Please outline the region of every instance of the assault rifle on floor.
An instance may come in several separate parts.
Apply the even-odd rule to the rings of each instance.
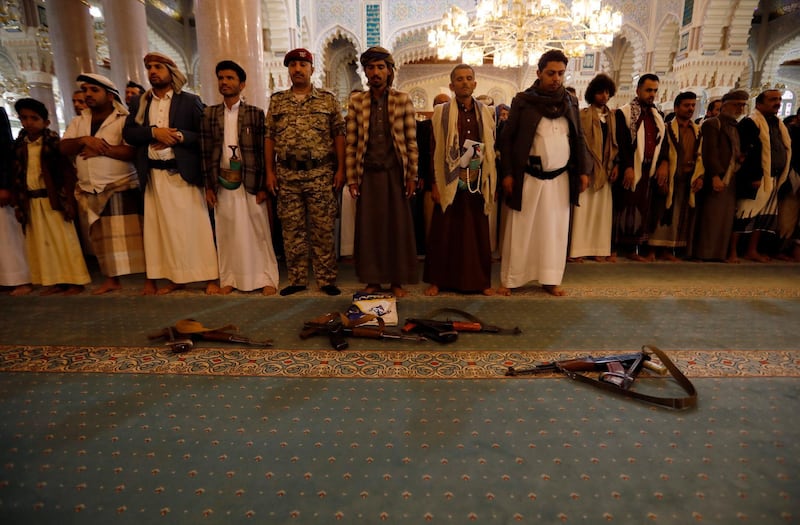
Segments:
[[[502,335],[518,335],[522,333],[518,327],[510,328],[501,328],[495,325],[490,325],[484,322],[476,316],[465,311],[453,308],[442,308],[429,313],[426,318],[408,318],[402,330],[405,333],[417,333],[427,338],[444,344],[454,342],[460,332],[488,333]],[[452,314],[457,315],[466,321],[433,319],[444,314]]]
[[[174,326],[170,326],[148,336],[149,340],[164,339],[168,340],[164,343],[176,353],[182,353],[192,349],[196,340],[202,340],[224,342],[253,346],[266,347],[272,346],[272,340],[256,341],[229,331],[238,329],[233,324],[214,329],[207,328],[199,322],[192,319],[178,320]]]
[[[335,311],[305,323],[303,329],[298,336],[304,340],[319,335],[327,335],[334,350],[340,351],[350,347],[347,339],[351,337],[386,340],[402,340],[418,342],[425,342],[424,337],[406,335],[390,332],[385,329],[385,325],[382,319],[378,318],[378,326],[364,326],[364,323],[376,318],[371,315],[362,317],[359,324],[355,324],[342,314]]]
[[[588,356],[583,358],[550,362],[519,371],[510,366],[505,373],[506,376],[532,375],[549,372],[559,372],[574,380],[580,381],[605,390],[669,408],[682,409],[697,406],[697,393],[692,383],[674,364],[663,351],[652,345],[644,345],[641,352],[626,354],[597,357]],[[631,390],[632,385],[643,369],[649,370],[661,375],[670,374],[689,397],[675,398],[667,398],[648,395]],[[581,372],[599,372],[597,380]],[[661,364],[652,361],[652,356],[656,356]]]

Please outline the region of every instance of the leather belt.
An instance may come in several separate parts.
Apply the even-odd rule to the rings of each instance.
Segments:
[[[550,180],[555,178],[559,175],[567,171],[568,167],[569,166],[565,166],[556,170],[548,171],[544,171],[536,170],[530,166],[526,166],[525,171],[528,174],[538,179],[543,180]]]
[[[48,194],[46,189],[38,189],[36,190],[28,190],[27,193],[28,198],[47,198]]]
[[[152,169],[173,170],[178,170],[177,161],[174,159],[166,160],[148,159],[148,168]]]
[[[279,165],[287,169],[294,171],[308,171],[333,162],[333,155],[328,155],[320,159],[299,159],[295,157],[287,156],[287,158],[278,161]]]

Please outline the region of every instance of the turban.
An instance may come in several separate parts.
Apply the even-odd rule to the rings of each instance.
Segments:
[[[164,64],[170,72],[172,77],[172,88],[175,93],[179,93],[187,81],[186,77],[178,68],[176,63],[169,57],[157,52],[151,52],[144,56],[144,63],[146,64],[150,62],[158,62]]]
[[[120,96],[118,90],[112,81],[106,77],[102,75],[91,73],[82,73],[76,78],[77,82],[95,85],[103,88],[110,93],[118,100]]]
[[[306,49],[302,48],[298,48],[290,51],[285,55],[283,63],[284,63],[284,66],[288,66],[289,62],[294,61],[305,61],[311,63],[313,66],[313,57],[311,53]]]
[[[366,66],[369,63],[378,60],[384,60],[388,66],[393,69],[395,66],[395,62],[390,52],[384,48],[377,45],[366,50],[360,57],[360,62],[362,66]]]
[[[742,90],[733,90],[723,95],[722,100],[723,103],[730,101],[749,101],[749,95],[746,91]]]
[[[187,80],[186,76],[179,70],[176,63],[169,57],[163,54],[156,52],[151,52],[145,55],[144,60],[145,65],[151,62],[156,62],[164,64],[171,74],[171,85],[172,89],[176,94],[180,92],[182,87],[186,84]],[[138,110],[134,121],[140,125],[144,124],[144,114],[147,102],[152,96],[152,89],[149,89],[140,97]]]

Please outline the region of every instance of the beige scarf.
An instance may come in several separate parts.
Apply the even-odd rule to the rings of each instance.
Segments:
[[[581,110],[580,117],[582,127],[585,131],[585,139],[594,164],[593,177],[593,190],[600,190],[607,182],[613,168],[614,161],[618,153],[618,146],[616,134],[616,125],[614,112],[606,107],[598,110],[594,105]],[[608,139],[603,144],[603,135],[600,116],[602,110],[605,114],[606,121],[608,128],[607,135]]]
[[[447,174],[458,168],[461,140],[458,134],[458,109],[455,103],[436,105],[432,119],[435,146],[434,153],[434,176],[440,195],[440,205],[444,212],[453,201],[457,192],[459,178],[455,177],[451,182],[447,183]],[[473,99],[484,149],[484,155],[481,167],[482,172],[480,191],[484,198],[484,213],[489,215],[494,208],[496,180],[495,150],[494,135],[495,130],[493,112],[485,105]]]
[[[677,119],[673,119],[668,125],[670,130],[668,134],[669,159],[668,160],[668,187],[666,203],[666,208],[671,209],[674,192],[674,180],[676,171],[679,167],[678,148],[680,145],[680,129]],[[690,179],[690,187],[696,180],[704,175],[704,169],[700,153],[702,150],[702,139],[699,126],[690,121],[689,124],[695,135],[696,145],[695,168]],[[689,206],[694,208],[696,203],[695,193],[690,190],[689,197]],[[677,146],[672,139],[673,138],[678,141]]]
[[[769,125],[762,113],[755,109],[749,116],[759,129],[759,139],[762,146],[761,150],[762,178],[760,189],[769,194],[773,191],[773,179],[771,176],[771,155]],[[783,144],[787,151],[786,163],[782,172],[778,178],[777,187],[780,187],[786,179],[790,168],[792,155],[791,142],[787,128],[779,118],[778,123],[781,134]]]

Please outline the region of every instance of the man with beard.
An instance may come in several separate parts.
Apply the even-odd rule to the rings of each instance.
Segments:
[[[778,225],[778,190],[787,178],[792,158],[791,141],[787,128],[777,116],[781,106],[782,94],[780,90],[768,89],[759,94],[755,100],[755,110],[738,124],[738,130],[741,142],[741,150],[745,156],[740,169],[736,175],[737,205],[734,233],[731,243],[735,249],[741,234],[749,235],[745,259],[757,262],[767,262],[771,258],[759,252],[759,242],[762,232],[776,233]]]
[[[312,53],[299,47],[286,54],[284,64],[288,69],[292,87],[288,90],[276,93],[271,97],[267,120],[265,153],[266,157],[267,190],[277,197],[277,212],[282,224],[289,283],[279,294],[285,296],[306,290],[308,281],[308,263],[310,246],[314,274],[321,290],[331,296],[339,295],[341,290],[336,286],[337,270],[335,247],[335,222],[337,211],[337,196],[344,184],[344,171],[345,127],[338,102],[332,93],[318,89],[310,82],[314,70]]]
[[[246,73],[241,66],[230,60],[222,60],[215,67],[219,92],[223,97],[223,103],[205,108],[201,126],[201,142],[203,158],[203,170],[206,180],[206,202],[214,211],[220,280],[219,287],[211,286],[209,292],[227,295],[235,289],[246,291],[261,289],[263,296],[276,294],[279,275],[277,261],[273,250],[268,211],[264,163],[264,113],[261,108],[247,104],[241,100],[241,92],[245,87]]]
[[[138,101],[134,101],[123,131],[124,140],[136,148],[135,162],[144,193],[144,240],[147,274],[144,290],[144,295],[166,294],[183,287],[186,282],[213,281],[218,278],[217,256],[204,193],[204,179],[200,164],[200,125],[204,106],[198,96],[180,91],[187,80],[172,59],[160,53],[152,52],[143,57],[151,87]],[[155,279],[168,279],[168,284],[158,290]],[[209,282],[206,292],[213,291],[214,283]]]
[[[675,250],[684,251],[690,245],[692,229],[694,221],[695,195],[703,187],[703,164],[701,154],[701,141],[700,127],[691,121],[696,105],[696,94],[690,91],[678,93],[674,101],[675,118],[666,125],[667,140],[664,146],[668,160],[668,177],[664,184],[653,194],[652,210],[655,226],[649,237],[650,256],[653,260],[658,256],[664,260],[677,261]]]
[[[495,290],[491,286],[491,251],[488,215],[494,211],[496,179],[494,140],[495,127],[493,110],[471,96],[477,84],[472,67],[460,63],[451,72],[450,90],[454,93],[455,103],[449,102],[435,107],[432,120],[434,141],[431,195],[435,204],[425,261],[424,278],[430,285],[425,291],[426,296],[436,296],[442,288],[463,292],[481,292],[486,295],[493,295]]]
[[[502,187],[510,210],[504,232],[499,295],[510,295],[512,290],[536,279],[545,291],[555,296],[566,295],[561,286],[566,263],[569,228],[570,205],[578,204],[578,195],[588,187],[589,157],[579,119],[578,100],[564,89],[563,84],[568,59],[561,50],[552,50],[543,54],[538,62],[537,79],[530,88],[514,97],[501,140]]]
[[[360,280],[367,283],[364,293],[374,293],[381,290],[381,283],[388,282],[394,295],[401,298],[408,293],[401,284],[418,282],[417,258],[411,210],[408,200],[413,196],[417,183],[418,151],[416,136],[415,110],[408,94],[392,89],[395,63],[391,53],[382,47],[371,47],[361,55],[360,60],[369,84],[369,90],[351,95],[347,115],[346,157],[347,179],[351,196],[357,200],[356,226],[354,247],[356,272]]]
[[[619,249],[625,249],[632,260],[643,262],[653,260],[639,253],[642,246],[646,244],[653,227],[650,213],[652,192],[666,187],[668,175],[668,162],[666,156],[666,148],[662,148],[665,131],[665,124],[661,113],[654,105],[659,86],[659,78],[652,73],[640,76],[636,90],[637,95],[632,102],[622,107],[616,112],[619,143],[632,144],[628,158],[621,159],[621,165],[625,166],[622,177],[618,178],[614,188],[614,201],[613,239]]]
[[[703,165],[705,169],[702,193],[698,208],[698,219],[692,254],[696,259],[736,262],[736,248],[730,244],[736,205],[735,174],[742,159],[740,152],[740,141],[737,129],[737,120],[743,113],[749,99],[748,92],[741,90],[736,90],[725,94],[722,98],[719,116],[704,120],[701,128]]]
[[[89,112],[85,111],[71,122],[59,144],[62,154],[75,157],[77,180],[76,196],[81,226],[88,236],[93,252],[106,279],[92,294],[99,294],[121,289],[119,276],[146,272],[142,234],[142,217],[141,194],[136,170],[133,164],[134,148],[123,141],[122,132],[128,112],[119,99],[119,92],[111,80],[99,74],[84,73],[78,76]]]

